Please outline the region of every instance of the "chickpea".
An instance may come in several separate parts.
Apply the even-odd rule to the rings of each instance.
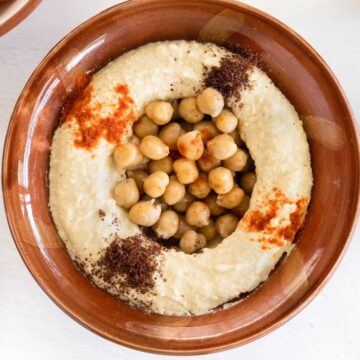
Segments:
[[[200,132],[196,130],[189,132],[184,134],[180,136],[177,142],[177,146],[180,153],[182,155],[188,159],[195,161],[201,158],[204,150],[204,146],[202,140]]]
[[[238,129],[237,129],[232,132],[228,134],[234,139],[234,141],[239,148],[242,144],[242,142],[239,131]]]
[[[154,201],[155,206],[156,205],[159,205],[161,209],[161,211],[164,211],[168,209],[168,205],[160,201],[160,198],[155,198],[155,199],[147,194],[146,194],[142,196],[141,201]]]
[[[140,193],[144,192],[143,191],[143,186],[144,180],[148,177],[148,173],[143,170],[131,170],[127,172],[128,177],[134,180]]]
[[[207,142],[216,136],[220,134],[218,130],[212,121],[203,121],[199,122],[194,125],[194,130],[199,130],[204,144],[207,144]]]
[[[177,150],[177,142],[180,136],[184,134],[185,130],[177,123],[170,123],[162,128],[159,134],[160,139],[164,142],[164,144],[168,146],[170,150],[175,151],[173,150]]]
[[[223,238],[225,238],[232,234],[235,231],[238,224],[238,220],[236,216],[232,214],[227,214],[221,216],[217,218],[215,225],[217,233]]]
[[[231,111],[227,110],[223,110],[220,114],[213,119],[215,122],[216,126],[221,132],[226,133],[230,133],[234,131],[237,127],[238,123],[238,119]]]
[[[223,165],[230,170],[236,172],[243,170],[248,160],[249,155],[243,150],[238,148],[235,153],[235,154],[225,160],[224,159]]]
[[[178,181],[183,184],[189,184],[195,181],[196,181],[199,176],[199,173],[195,162],[188,159],[183,158],[179,158],[181,159],[177,159],[173,164],[173,167],[177,177]]]
[[[188,189],[191,194],[200,199],[202,199],[206,197],[210,193],[211,189],[208,182],[208,177],[206,174],[202,173],[203,174],[200,174],[197,180],[188,186]]]
[[[206,204],[202,202],[198,201],[191,203],[186,213],[185,218],[188,224],[193,226],[200,227],[207,225],[208,225],[210,216],[210,211]]]
[[[144,115],[142,115],[139,120],[134,123],[133,128],[134,131],[137,136],[142,139],[146,136],[151,135],[157,135],[159,128],[159,126],[154,123],[148,116]]]
[[[171,157],[169,156],[159,160],[154,160],[150,161],[149,168],[149,169],[151,173],[158,171],[163,171],[168,174],[171,174],[173,171],[173,161]]]
[[[218,195],[217,200],[217,204],[222,207],[227,209],[231,209],[235,207],[240,204],[244,196],[244,191],[240,188],[236,186],[234,186],[228,193],[224,194]]]
[[[220,160],[224,160],[234,155],[237,149],[237,145],[235,144],[234,140],[230,135],[226,134],[222,134],[215,137],[207,143],[207,147],[210,154],[214,157]]]
[[[205,150],[202,157],[198,160],[198,164],[201,170],[205,172],[208,172],[215,168],[220,166],[221,164],[221,160],[219,160],[212,156],[208,151],[209,150]]]
[[[197,97],[197,103],[200,110],[201,111],[206,114],[210,115],[213,117],[215,117],[219,115],[223,109],[224,105],[224,99],[221,93],[216,90],[213,88],[209,87],[200,92],[200,93]]]
[[[129,212],[129,219],[134,223],[139,225],[148,227],[153,225],[159,220],[161,213],[161,206],[157,204],[156,205],[154,199],[149,201],[140,201],[135,204],[131,208]]]
[[[191,204],[193,203],[195,199],[194,196],[187,192],[186,192],[183,198],[179,201],[173,205],[174,210],[181,213],[186,212]]]
[[[139,199],[139,191],[137,187],[136,183],[134,179],[127,179],[117,184],[114,191],[114,197],[116,202],[118,206],[128,209],[136,203]]]
[[[213,193],[210,193],[204,200],[205,204],[207,205],[210,211],[211,216],[218,216],[223,214],[225,210],[225,209],[217,204],[217,195]]]
[[[191,97],[189,98],[183,99],[180,103],[178,108],[180,116],[185,120],[190,123],[195,123],[200,121],[203,119],[204,115],[200,110],[197,104],[197,101],[195,97]]]
[[[244,216],[250,205],[250,197],[246,195],[245,194],[240,204],[230,210],[234,213],[234,214],[240,218]]]
[[[217,233],[214,221],[210,219],[209,222],[209,224],[199,229],[199,232],[204,235],[207,241],[211,241],[212,240],[216,237]]]
[[[210,187],[217,193],[220,194],[225,194],[229,192],[233,187],[234,183],[233,178],[231,171],[223,167],[219,167],[210,171],[209,176],[208,174],[208,179]]]
[[[163,195],[163,200],[166,204],[171,205],[173,205],[177,203],[183,199],[186,193],[185,186],[179,182],[176,178],[177,177],[171,177],[168,185]]]
[[[257,180],[255,172],[249,172],[240,176],[240,185],[249,196],[252,192],[255,184]]]
[[[162,140],[157,137],[152,135],[147,135],[149,136],[144,137],[141,142],[140,147],[141,152],[147,157],[153,160],[159,160],[165,157],[169,154],[169,148],[162,141]]]
[[[165,210],[161,215],[159,221],[155,224],[154,229],[156,233],[160,238],[164,239],[168,239],[173,236],[174,236],[178,229],[179,223],[179,218],[178,214],[174,211],[170,210]]]
[[[114,150],[113,155],[116,167],[118,171],[122,171],[141,164],[144,162],[144,157],[137,146],[129,142],[117,146]]]
[[[179,222],[177,231],[173,236],[174,238],[179,239],[180,239],[187,230],[191,230],[192,229],[188,223],[186,221],[184,217],[185,216],[179,215],[178,214],[179,218]]]
[[[174,111],[174,110],[171,104],[167,102],[161,101],[154,101],[147,105],[145,111],[147,116],[154,121],[155,124],[160,125],[164,125],[168,123],[171,119],[173,115]]]
[[[192,254],[206,246],[206,239],[204,235],[200,234],[199,234],[193,230],[187,230],[183,235],[181,238],[180,243],[180,249],[184,252],[188,254]]]
[[[145,193],[154,198],[155,198],[159,197],[163,195],[169,183],[169,176],[163,171],[156,171],[148,176],[145,180],[144,183],[144,189]]]

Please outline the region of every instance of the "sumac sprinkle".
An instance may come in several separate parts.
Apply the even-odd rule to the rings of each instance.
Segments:
[[[96,275],[105,281],[113,285],[127,289],[134,289],[140,293],[145,293],[151,289],[154,285],[154,274],[158,269],[158,261],[157,257],[160,255],[162,247],[157,243],[150,241],[146,241],[142,235],[138,235],[124,239],[115,239],[106,249],[104,253],[97,263]]]

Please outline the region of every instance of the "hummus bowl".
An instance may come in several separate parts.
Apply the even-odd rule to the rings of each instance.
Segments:
[[[3,191],[9,226],[20,253],[34,277],[49,296],[67,313],[89,329],[115,342],[145,351],[174,354],[197,354],[220,350],[250,341],[279,326],[295,314],[315,296],[329,277],[344,252],[356,219],[359,196],[359,151],[357,134],[350,108],[340,87],[333,75],[321,58],[303,39],[273,18],[253,8],[230,1],[185,1],[181,2],[153,0],[128,2],[109,9],[91,19],[73,31],[51,50],[35,71],[20,96],[10,122],[4,150],[3,175]],[[149,43],[163,40],[193,40],[246,47],[261,54],[271,79],[294,106],[303,123],[310,149],[313,178],[312,196],[304,226],[297,235],[293,249],[272,272],[268,280],[234,305],[199,316],[170,316],[151,314],[133,308],[91,284],[75,266],[58,234],[49,209],[49,169],[50,149],[54,132],[58,126],[62,109],[77,87],[79,79],[103,67],[108,63],[128,51]],[[172,26],[160,25],[163,18],[168,19]]]

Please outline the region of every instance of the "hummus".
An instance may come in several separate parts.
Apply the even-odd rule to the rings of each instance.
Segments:
[[[290,250],[294,236],[303,223],[311,193],[312,177],[309,148],[303,126],[294,108],[263,71],[254,66],[248,70],[249,86],[241,91],[241,100],[235,96],[228,99],[228,105],[239,120],[241,137],[247,146],[256,166],[257,181],[253,191],[249,209],[238,225],[237,230],[214,248],[205,248],[201,253],[189,255],[171,248],[153,254],[156,266],[150,291],[137,292],[135,288],[125,291],[110,284],[94,270],[96,264],[115,236],[125,241],[130,237],[139,236],[145,244],[152,241],[142,234],[142,230],[128,219],[127,212],[116,205],[112,195],[115,184],[125,176],[116,170],[111,156],[117,141],[126,142],[132,132],[131,125],[144,111],[145,105],[152,101],[161,99],[170,101],[175,99],[194,96],[202,89],[206,69],[219,66],[222,58],[230,51],[212,44],[183,41],[168,41],[148,44],[125,54],[109,64],[93,76],[81,99],[75,103],[62,124],[56,131],[53,139],[50,163],[50,208],[59,234],[73,260],[82,264],[83,271],[89,275],[95,284],[134,306],[145,306],[149,310],[160,314],[175,315],[197,315],[206,313],[246,292],[250,291],[266,280],[283,253]],[[110,121],[113,116],[122,121],[115,122],[115,128],[106,132],[101,126],[104,121]],[[85,124],[86,134],[79,128]]]

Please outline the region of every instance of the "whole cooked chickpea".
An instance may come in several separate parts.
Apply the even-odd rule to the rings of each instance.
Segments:
[[[149,165],[149,169],[151,173],[158,171],[163,171],[168,174],[171,174],[173,171],[173,161],[171,157],[169,156],[166,157],[159,160],[154,160],[150,161]]]
[[[206,246],[206,239],[204,235],[200,234],[199,234],[193,230],[187,230],[183,235],[181,238],[180,243],[180,249],[186,253],[188,254],[192,254]]]
[[[168,239],[173,236],[174,236],[178,229],[179,223],[179,218],[178,214],[174,211],[170,210],[165,210],[161,215],[158,222],[154,225],[154,229],[156,233],[160,238],[164,239]]]
[[[222,207],[227,209],[231,209],[239,205],[241,202],[244,196],[244,191],[240,188],[236,186],[235,186],[227,193],[218,195],[217,200],[217,204]]]
[[[226,214],[217,218],[215,225],[217,233],[223,238],[225,238],[232,234],[235,231],[239,221],[238,221],[237,217],[233,214]]]
[[[145,193],[152,197],[152,198],[156,198],[162,196],[164,193],[169,183],[169,176],[163,171],[156,171],[148,176],[145,180],[143,185]]]
[[[202,202],[198,201],[191,203],[186,213],[185,218],[188,224],[197,227],[201,227],[207,225],[208,225],[210,216],[210,211],[206,204]]]
[[[147,116],[152,119],[155,124],[160,125],[164,125],[168,123],[172,118],[174,111],[174,110],[171,104],[167,102],[163,101],[156,101],[149,103],[146,107],[145,111]]]
[[[134,123],[133,128],[134,131],[136,135],[140,138],[144,138],[145,136],[152,135],[157,135],[159,128],[159,126],[152,121],[147,115],[142,115],[139,120]]]
[[[163,195],[163,200],[166,204],[171,205],[173,205],[177,203],[183,199],[185,195],[186,191],[185,186],[181,183],[178,181],[176,177],[172,176],[170,179],[169,183]]]
[[[220,160],[224,160],[230,157],[235,153],[237,149],[237,145],[235,144],[234,140],[230,135],[226,134],[222,134],[215,137],[207,143],[207,147],[210,154],[214,157]]]
[[[148,227],[153,225],[159,220],[161,213],[161,206],[156,204],[154,200],[148,201],[140,201],[132,206],[129,212],[129,219],[134,223],[139,225]]]
[[[215,217],[223,214],[225,210],[225,209],[217,204],[217,195],[213,193],[210,193],[204,200],[205,203],[208,207],[210,211],[211,216],[215,216]]]
[[[196,181],[199,176],[199,173],[195,162],[191,160],[185,158],[181,158],[174,161],[173,166],[175,172],[178,180],[180,182],[183,184],[189,184],[195,181]]]
[[[221,164],[221,160],[217,159],[210,154],[208,150],[205,150],[202,157],[198,160],[198,164],[201,170],[207,173],[213,169],[220,166]]]
[[[116,168],[119,172],[141,164],[144,162],[144,156],[136,145],[129,142],[119,145],[114,149],[113,156]]]
[[[197,104],[197,101],[195,97],[191,97],[189,98],[183,99],[180,103],[178,108],[180,116],[185,120],[190,123],[194,123],[198,122],[202,120],[205,114],[201,112]]]
[[[209,222],[209,224],[205,226],[200,228],[199,231],[202,235],[203,234],[208,242],[212,240],[216,237],[217,233],[214,221],[210,219]]]
[[[201,137],[203,141],[204,144],[207,144],[207,142],[216,136],[220,134],[220,133],[213,122],[205,120],[195,124],[194,126],[194,130],[196,130],[200,131]]]
[[[225,133],[230,133],[234,131],[237,128],[238,124],[238,120],[237,118],[231,111],[227,110],[223,110],[220,114],[213,119],[215,123],[217,128],[222,132]]]
[[[160,201],[160,198],[155,198],[155,199],[148,195],[149,194],[144,194],[140,200],[143,201],[154,201],[154,204],[160,206],[162,212],[163,211],[168,210],[168,205]]]
[[[252,192],[255,184],[257,180],[255,172],[248,172],[248,173],[241,175],[239,183],[240,183],[240,185],[249,196]]]
[[[138,202],[140,195],[136,183],[134,179],[125,179],[116,185],[114,192],[114,197],[116,202],[118,206],[128,209],[132,206],[137,202]]]
[[[147,157],[153,160],[159,160],[165,157],[169,154],[169,147],[165,145],[162,141],[162,140],[157,137],[152,135],[148,135],[143,138],[140,145],[140,151]]]
[[[216,193],[221,194],[225,194],[229,192],[233,187],[234,183],[233,178],[231,171],[223,167],[219,167],[210,171],[208,177],[209,184],[210,186]]]
[[[132,179],[134,179],[135,182],[140,193],[143,193],[143,186],[144,180],[148,177],[148,173],[146,171],[142,170],[131,170],[127,172],[127,176]]]
[[[202,173],[203,174],[200,174],[197,180],[189,185],[188,186],[188,190],[191,194],[200,199],[204,198],[210,193],[211,189],[208,182],[208,177],[206,174]]]
[[[180,136],[177,142],[177,146],[180,153],[182,155],[188,159],[194,161],[200,159],[202,155],[204,150],[204,146],[202,140],[200,132],[195,130],[184,134]]]
[[[244,168],[247,162],[249,157],[248,153],[243,150],[239,148],[238,148],[234,154],[230,157],[225,160],[224,159],[223,165],[230,170],[236,172],[242,171]]]
[[[215,89],[210,87],[201,91],[197,97],[197,103],[200,110],[200,111],[213,117],[215,117],[219,115],[223,109],[224,105],[224,99],[221,93]]]
[[[164,144],[168,146],[171,151],[177,150],[177,142],[180,136],[184,134],[185,130],[181,127],[179,123],[176,123],[172,122],[162,128],[159,134],[160,139],[164,142]]]
[[[179,239],[180,239],[185,232],[192,229],[190,225],[186,222],[185,217],[181,215],[178,215],[179,219],[179,222],[177,231],[173,236],[174,238]]]
[[[248,195],[244,195],[244,196],[240,204],[230,210],[234,213],[234,214],[240,218],[243,217],[246,212],[249,208],[250,204],[250,198]]]
[[[182,199],[174,204],[173,207],[177,212],[183,213],[187,211],[189,207],[195,200],[194,196],[187,192],[186,192]]]

